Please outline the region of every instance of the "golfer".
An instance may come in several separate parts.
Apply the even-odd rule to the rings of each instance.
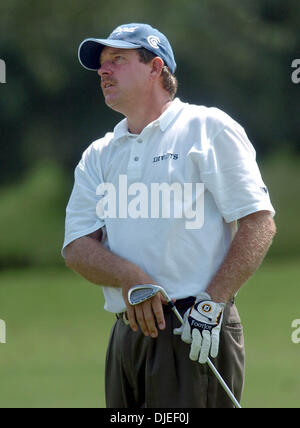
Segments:
[[[79,48],[79,60],[83,67],[97,72],[106,105],[125,116],[113,130],[88,146],[75,170],[75,184],[67,207],[63,254],[69,267],[91,282],[102,286],[105,298],[105,309],[116,314],[117,319],[112,329],[106,359],[106,403],[109,408],[203,408],[234,407],[206,362],[210,358],[237,399],[241,399],[244,374],[244,347],[242,326],[234,300],[238,291],[257,269],[263,260],[275,234],[274,210],[256,162],[255,151],[244,130],[237,122],[219,109],[185,103],[176,97],[177,81],[175,76],[176,64],[171,46],[164,34],[146,24],[133,23],[119,26],[105,39],[90,38],[83,41]],[[136,306],[130,306],[127,293],[134,285],[160,285],[172,299],[184,320],[182,327],[160,293]]]

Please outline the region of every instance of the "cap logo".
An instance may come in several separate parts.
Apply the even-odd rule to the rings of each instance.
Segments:
[[[138,30],[138,26],[132,27],[120,27],[122,26],[119,27],[115,30],[114,30],[112,34],[116,34],[118,35],[124,32],[126,32],[133,33],[137,28]]]
[[[147,39],[148,41],[148,42],[152,48],[159,49],[158,43],[159,45],[160,41],[160,40],[157,36],[151,35],[150,36],[149,35]]]

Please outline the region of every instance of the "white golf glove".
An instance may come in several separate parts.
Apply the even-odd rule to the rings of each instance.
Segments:
[[[225,304],[213,302],[208,294],[204,292],[197,296],[196,300],[192,308],[188,309],[184,315],[184,324],[179,328],[174,329],[173,332],[176,335],[181,335],[181,339],[186,343],[191,345],[189,358],[194,361],[198,361],[202,364],[206,363],[210,353],[211,357],[215,358],[217,356],[219,348],[219,337]]]

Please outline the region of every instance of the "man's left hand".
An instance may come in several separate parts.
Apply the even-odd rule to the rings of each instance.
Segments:
[[[204,292],[198,296],[195,303],[192,308],[188,309],[184,315],[184,325],[179,328],[174,329],[173,333],[176,335],[181,335],[181,339],[186,343],[191,344],[190,353],[190,360],[197,361],[202,364],[206,363],[209,356],[209,354],[214,358],[218,355],[219,345],[219,338],[225,304],[213,302],[208,294]]]

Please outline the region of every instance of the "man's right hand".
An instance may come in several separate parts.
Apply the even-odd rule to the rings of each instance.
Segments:
[[[148,278],[144,278],[142,282],[136,282],[135,284],[129,283],[123,285],[122,288],[123,297],[127,307],[127,316],[130,326],[133,331],[138,331],[139,326],[145,336],[149,336],[156,338],[158,335],[157,325],[161,331],[165,328],[165,320],[163,310],[163,305],[165,302],[163,298],[160,293],[156,294],[153,298],[134,306],[130,305],[128,298],[128,292],[131,287],[138,284],[155,284],[151,278],[147,277]]]
[[[144,335],[157,337],[158,333],[156,325],[156,321],[160,329],[165,328],[165,321],[162,306],[163,299],[159,294],[137,306],[131,306],[128,301],[127,295],[130,288],[135,285],[140,284],[155,284],[152,278],[137,265],[113,253],[100,242],[103,231],[99,230],[91,234],[80,238],[70,243],[66,248],[66,260],[67,266],[75,271],[91,282],[98,285],[122,288],[123,297],[127,307],[127,314],[130,325],[133,330],[137,332],[139,325]]]

